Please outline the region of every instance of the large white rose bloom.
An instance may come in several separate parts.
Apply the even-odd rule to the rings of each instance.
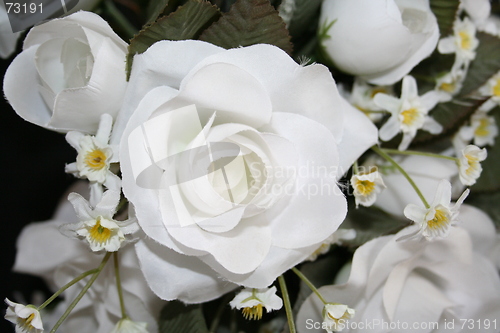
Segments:
[[[17,241],[17,251],[15,263],[13,268],[14,272],[31,274],[42,277],[54,292],[80,274],[88,270],[97,268],[104,255],[97,255],[89,250],[87,245],[74,239],[64,236],[59,230],[63,224],[79,222],[71,203],[64,197],[53,218],[47,222],[29,224],[22,231]],[[121,311],[112,259],[110,259],[95,282],[61,326],[61,331],[68,332],[81,332],[84,324],[84,332],[107,333],[111,331],[121,317]],[[153,332],[157,332],[157,318],[163,302],[154,295],[149,288],[140,270],[133,246],[129,245],[120,250],[119,254],[120,272],[125,307],[129,316],[134,320],[148,323],[148,328]],[[84,279],[68,289],[61,295],[65,298],[57,307],[55,315],[61,315],[82,289],[87,280]],[[69,190],[82,193],[89,192],[85,182],[79,182]],[[48,313],[47,322],[58,320]],[[53,327],[45,325],[49,329]]]
[[[113,130],[116,136],[127,122],[122,138],[120,154],[124,194],[135,207],[140,226],[150,238],[139,242],[136,247],[142,270],[153,291],[163,299],[179,299],[185,302],[202,302],[217,297],[238,285],[254,288],[266,288],[282,273],[311,255],[327,237],[336,231],[346,214],[346,200],[339,191],[336,181],[362,153],[377,141],[377,131],[369,119],[341,98],[329,71],[322,65],[300,66],[279,48],[263,44],[228,50],[200,41],[163,41],[155,44],[142,54],[135,56],[124,107]],[[220,153],[232,157],[221,164]]]
[[[52,20],[31,29],[24,42],[22,51],[12,62],[6,72],[3,87],[6,98],[18,114],[26,120],[46,128],[63,132],[74,130],[89,133],[95,133],[98,127],[100,116],[105,113],[115,116],[120,109],[126,87],[125,64],[127,45],[98,14],[80,11],[66,17]]]
[[[356,310],[356,315],[343,332],[423,332],[463,332],[472,326],[463,326],[464,320],[476,323],[481,322],[481,329],[477,325],[470,331],[498,332],[498,323],[493,322],[500,317],[500,278],[497,270],[489,255],[496,236],[492,222],[484,213],[472,207],[464,205],[462,210],[464,223],[470,225],[466,228],[453,228],[448,238],[431,242],[407,241],[397,241],[402,235],[407,234],[412,227],[403,230],[396,235],[377,238],[361,246],[355,252],[349,279],[346,284],[320,287],[319,291],[327,301],[344,303]],[[322,303],[314,294],[306,299],[297,316],[298,333],[321,332],[321,329],[314,329],[314,322],[321,322]],[[451,322],[454,322],[454,326],[445,326]]]
[[[339,69],[347,73],[361,77],[371,83],[382,85],[392,84],[402,79],[415,66],[432,53],[437,44],[439,36],[439,30],[436,19],[429,6],[429,0],[325,0],[322,6],[319,31],[334,22],[326,34],[330,37],[324,38],[321,42],[332,61]]]

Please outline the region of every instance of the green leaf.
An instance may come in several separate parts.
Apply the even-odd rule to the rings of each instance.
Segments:
[[[466,122],[473,113],[485,102],[486,98],[480,99],[458,99],[458,98],[446,103],[440,103],[429,113],[433,118],[443,126],[443,130],[439,135],[434,135],[426,131],[419,131],[412,143],[414,144],[425,143],[432,140],[436,140],[453,133],[462,125]]]
[[[470,198],[467,198],[466,203],[475,206],[479,208],[488,214],[493,221],[497,229],[500,230],[500,204],[499,206],[500,198],[500,191],[497,191],[493,193],[483,193],[479,194],[473,193]]]
[[[377,237],[389,234],[393,234],[410,224],[410,221],[387,213],[384,211],[375,207],[366,207],[360,206],[357,208],[351,207],[347,218],[342,225],[343,228],[353,228],[356,232],[356,237],[352,240],[347,240],[343,241],[344,244],[353,247],[357,247]]]
[[[290,41],[290,37],[283,21],[276,10],[271,6],[268,0],[238,0],[231,8],[229,12],[223,15],[221,19],[204,31],[200,37],[201,40],[220,46],[227,49],[263,43],[274,45],[291,54],[292,50],[292,45]]]
[[[201,33],[206,28],[220,17],[220,13],[216,7],[204,0],[189,0],[186,4],[180,7],[174,12],[167,16],[162,17],[142,30],[130,41],[129,50],[127,57],[127,72],[129,77],[134,55],[145,52],[151,45],[158,41],[165,40],[176,40],[197,39]]]
[[[148,25],[154,22],[162,16],[167,15],[175,10],[178,6],[183,4],[187,0],[151,0],[148,5],[147,12],[146,10],[148,19],[145,25]]]
[[[184,305],[183,303],[176,301],[171,301],[161,311],[159,323],[159,333],[209,333],[200,305]]]
[[[317,27],[317,22],[319,15],[319,11],[321,6],[322,0],[284,0],[279,7],[280,16],[289,18],[288,23],[288,29],[292,38],[299,38],[305,31],[316,31]]]
[[[474,92],[483,85],[495,74],[500,70],[500,38],[488,34],[483,32],[479,32],[475,35],[479,40],[479,45],[476,51],[476,57],[471,63],[460,94],[464,96],[468,95]]]
[[[497,136],[495,140],[495,144],[493,147],[487,146],[488,155],[486,159],[481,164],[483,170],[480,177],[475,184],[470,188],[474,192],[495,191],[500,190],[500,174],[499,170],[500,166],[500,136]],[[490,111],[489,114],[490,116],[494,116],[497,126],[500,125],[500,107],[496,107],[496,108]],[[500,201],[495,204],[498,205]]]
[[[441,37],[445,37],[451,34],[453,26],[454,21],[457,13],[460,2],[459,0],[430,0],[430,6],[432,11],[435,15],[437,19]]]

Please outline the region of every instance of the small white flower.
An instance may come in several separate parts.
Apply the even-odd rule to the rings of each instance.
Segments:
[[[270,288],[256,289],[246,288],[240,291],[230,303],[231,308],[242,309],[243,316],[247,319],[251,319],[258,320],[262,318],[262,313],[263,307],[269,312],[275,310],[279,310],[283,305],[282,299],[275,294],[277,290],[274,286]]]
[[[330,249],[332,244],[342,244],[342,241],[347,240],[353,240],[356,236],[356,231],[353,229],[339,229],[331,235],[320,245],[316,251],[311,254],[306,260],[309,261],[316,261],[317,257],[328,252]]]
[[[400,239],[405,239],[412,238],[420,234],[428,240],[432,240],[436,238],[445,238],[449,233],[450,227],[458,222],[459,209],[462,203],[469,194],[469,189],[465,190],[453,206],[450,205],[451,199],[451,186],[450,182],[446,180],[442,180],[438,186],[436,194],[432,203],[428,209],[420,207],[414,204],[408,204],[404,210],[404,215],[409,219],[420,225],[419,229],[416,233],[401,237]]]
[[[31,305],[26,306],[18,303],[13,302],[6,298],[5,302],[8,306],[5,316],[5,319],[15,324],[15,333],[40,333],[44,331],[40,313],[35,306]]]
[[[496,124],[495,118],[492,116],[488,116],[487,112],[481,111],[477,111],[471,118],[471,126],[473,130],[474,144],[478,146],[483,147],[487,145],[493,146],[495,142],[495,139],[498,134],[498,128]]]
[[[455,68],[449,72],[437,78],[435,90],[440,94],[440,102],[445,102],[449,101],[461,90],[463,82],[465,78],[466,72],[463,68]]]
[[[324,306],[323,311],[323,319],[322,328],[326,330],[328,333],[337,332],[341,332],[345,327],[346,321],[352,318],[355,314],[355,310],[351,308],[344,304],[333,303],[329,303]]]
[[[430,110],[439,102],[439,94],[435,91],[430,91],[421,96],[418,96],[417,84],[415,79],[411,76],[404,76],[402,84],[402,90],[400,99],[381,93],[376,94],[373,101],[380,107],[388,111],[392,114],[388,121],[382,127],[379,132],[380,139],[384,141],[390,140],[400,132],[403,132],[403,138],[398,148],[400,150],[405,150],[416,135],[417,130],[422,129],[434,134],[439,134],[442,130],[442,126],[432,118],[427,115]]]
[[[487,145],[493,146],[495,142],[495,139],[498,134],[498,128],[494,116],[489,116],[487,112],[482,110],[477,110],[472,116],[470,122],[470,126],[462,126],[453,139],[453,143],[457,151],[461,150],[469,143],[473,140],[474,144],[480,147],[483,147]]]
[[[464,185],[469,186],[475,184],[481,173],[482,169],[480,162],[485,160],[487,156],[487,151],[485,148],[481,149],[479,147],[472,145],[468,145],[461,151],[461,155],[458,162],[459,170],[459,176],[460,180]]]
[[[130,218],[124,221],[117,221],[112,218],[116,212],[120,197],[120,193],[112,190],[108,190],[103,195],[100,202],[93,209],[88,202],[80,195],[74,192],[69,194],[68,199],[72,204],[80,221],[81,222],[63,225],[62,231],[68,230],[70,235],[83,239],[88,243],[92,251],[99,251],[104,250],[110,252],[114,252],[118,250],[127,239],[126,235],[131,234],[138,230],[138,225],[135,218]]]
[[[453,29],[454,35],[441,39],[438,44],[438,51],[443,54],[456,53],[456,63],[468,65],[468,63],[474,59],[476,55],[475,51],[479,43],[478,39],[476,37],[476,28],[473,22],[466,17],[462,21],[458,17],[454,23]]]
[[[349,102],[358,109],[364,113],[373,121],[378,121],[383,117],[383,113],[373,113],[368,111],[383,111],[383,109],[376,104],[373,99],[377,93],[384,93],[389,95],[393,95],[392,86],[377,86],[371,85],[359,79],[356,79],[353,85],[351,93],[349,97]]]
[[[117,156],[114,152],[114,150],[108,143],[112,128],[113,118],[108,114],[102,114],[98,130],[96,136],[85,135],[79,132],[73,131],[68,132],[66,136],[68,143],[78,151],[77,161],[66,166],[66,172],[71,173],[80,178],[86,178],[90,181],[105,185],[106,187],[118,190],[119,186],[114,184],[120,183],[118,177],[110,171],[110,164],[118,161]]]
[[[495,102],[500,105],[500,72],[498,72],[488,80],[486,84],[482,87],[479,90],[480,93],[485,96],[491,96],[491,100]]]
[[[368,173],[359,173],[352,176],[350,181],[354,191],[356,206],[360,205],[366,206],[370,206],[376,201],[377,193],[379,193],[386,187],[380,174],[376,168]]]
[[[122,318],[122,319],[118,321],[118,322],[110,333],[148,333],[147,327],[147,323],[145,322],[137,322],[133,321],[129,318]]]

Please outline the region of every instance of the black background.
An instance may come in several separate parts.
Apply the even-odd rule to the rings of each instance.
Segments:
[[[17,237],[24,226],[32,222],[47,220],[51,218],[58,202],[65,191],[74,179],[71,175],[65,174],[64,170],[65,164],[75,160],[76,152],[66,142],[63,134],[47,130],[25,121],[17,115],[5,100],[2,93],[0,105],[0,216],[0,241],[2,245],[1,265],[2,273],[0,298],[4,300],[6,296],[13,301],[25,301],[14,295],[21,293],[24,299],[30,303],[34,291],[41,290],[49,297],[50,293],[46,288],[42,280],[29,275],[13,273],[12,269],[15,258]],[[13,332],[13,327],[2,317],[7,307],[5,304],[1,309],[0,332]],[[3,87],[3,79],[6,69],[14,56],[9,59],[0,60],[0,75]],[[21,36],[19,45],[25,36]]]

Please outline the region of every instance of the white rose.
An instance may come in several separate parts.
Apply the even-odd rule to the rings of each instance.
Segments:
[[[104,255],[97,255],[89,251],[88,245],[62,235],[59,229],[62,225],[79,221],[71,204],[64,195],[64,201],[59,205],[53,218],[45,222],[28,224],[22,231],[17,241],[17,250],[15,263],[13,268],[14,272],[32,274],[43,278],[52,290],[56,291],[81,273],[98,267]],[[121,311],[112,259],[110,259],[97,279],[66,320],[61,327],[64,332],[82,332],[82,323],[86,324],[84,332],[109,333],[121,317]],[[120,273],[125,306],[130,317],[134,320],[147,322],[152,333],[157,331],[157,318],[163,302],[154,295],[148,287],[140,270],[133,246],[128,246],[119,251]],[[76,297],[83,287],[84,283],[80,282],[63,293],[64,299],[57,307],[56,312],[43,319],[47,329],[52,328],[49,323],[53,325]],[[70,188],[69,192],[77,192],[88,195],[88,185],[84,182],[78,182]]]
[[[428,0],[325,0],[322,6],[319,30],[323,29],[334,22],[326,34],[328,36],[321,41],[327,53],[338,68],[347,73],[361,77],[371,83],[382,85],[392,84],[398,81],[423,59],[430,55],[436,47],[439,36],[439,30],[435,16],[430,9]]]
[[[406,332],[413,330],[420,332],[434,332],[438,331],[463,332],[462,327],[463,319],[491,325],[476,330],[483,332],[497,332],[498,328],[493,321],[500,316],[500,277],[493,263],[474,242],[474,238],[484,237],[495,238],[494,228],[490,220],[483,218],[484,214],[477,214],[478,209],[469,210],[465,204],[463,214],[474,230],[475,235],[462,228],[453,228],[448,238],[431,242],[407,241],[397,241],[401,236],[409,233],[408,227],[395,235],[377,238],[361,246],[354,254],[350,276],[346,284],[320,287],[319,291],[328,302],[344,303],[356,310],[356,316],[349,320],[350,324],[344,332]],[[321,322],[321,311],[324,304],[313,294],[304,302],[297,316],[298,333],[323,332],[319,329],[308,329],[308,323]],[[378,325],[367,330],[362,325],[367,323]],[[454,321],[454,327],[444,325]]]
[[[78,12],[63,18],[55,19],[35,27],[29,32],[24,42],[23,50],[13,61],[7,70],[4,81],[4,92],[7,99],[17,113],[26,120],[46,128],[63,132],[74,130],[90,133],[96,133],[100,117],[104,112],[116,116],[121,106],[126,86],[125,67],[125,58],[128,45],[116,35],[106,21],[96,14],[88,12]]]
[[[310,256],[326,238],[335,232],[347,213],[346,201],[335,183],[358,156],[377,141],[376,129],[370,120],[340,97],[329,71],[322,65],[300,66],[278,47],[263,44],[228,50],[200,41],[163,41],[155,44],[144,53],[135,57],[124,107],[114,129],[116,134],[131,115],[121,140],[120,152],[124,194],[135,207],[140,226],[154,242],[145,239],[136,245],[141,267],[152,289],[163,299],[180,299],[185,302],[202,302],[218,296],[236,286],[226,281],[252,288],[265,288],[285,271]],[[221,165],[216,154],[224,154],[231,158]]]

